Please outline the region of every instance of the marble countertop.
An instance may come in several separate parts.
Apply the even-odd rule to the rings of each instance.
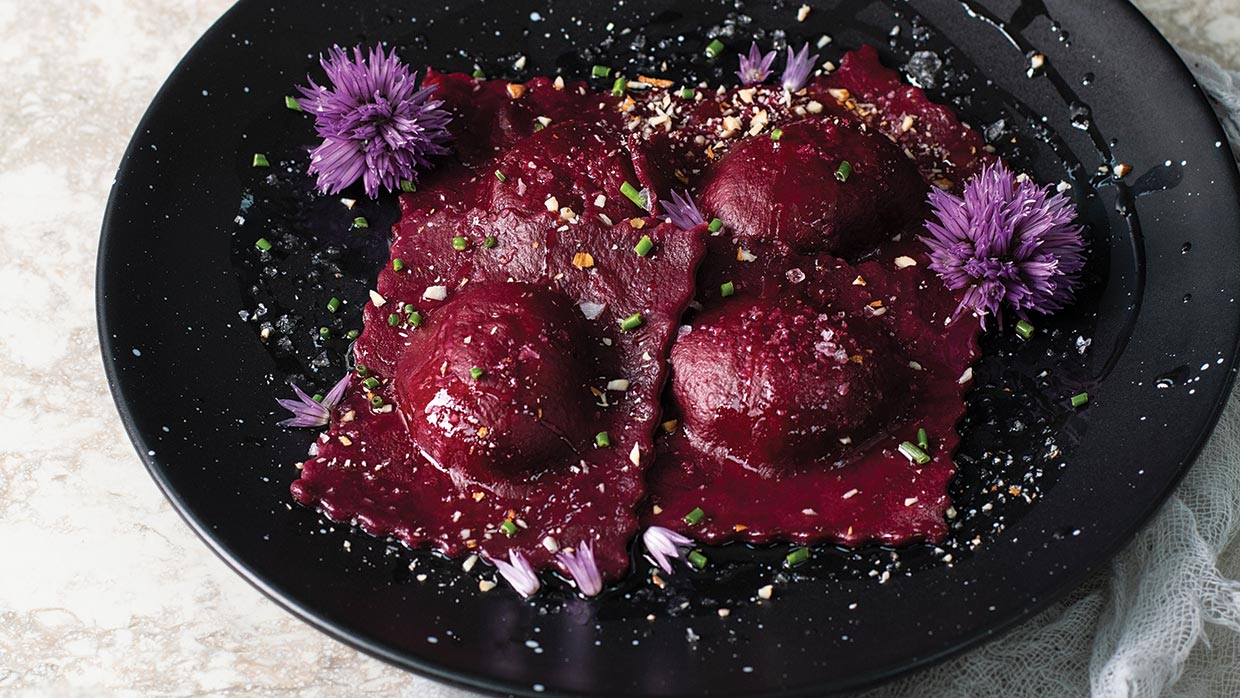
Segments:
[[[391,668],[324,636],[275,606],[218,560],[181,521],[147,475],[124,434],[103,377],[95,329],[93,274],[99,225],[117,163],[142,112],[170,71],[201,33],[231,4],[229,0],[49,0],[36,4],[0,2],[0,60],[10,77],[0,88],[0,298],[9,299],[0,310],[0,648],[0,695],[318,695],[357,694],[461,696],[465,694]],[[1240,69],[1240,0],[1138,0],[1138,4],[1176,45],[1211,56],[1227,68]]]

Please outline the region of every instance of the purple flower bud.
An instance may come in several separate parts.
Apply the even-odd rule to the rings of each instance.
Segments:
[[[755,41],[751,46],[748,55],[739,54],[739,64],[740,68],[736,73],[743,85],[748,86],[761,83],[767,79],[771,72],[770,68],[777,54],[775,50],[765,54],[761,53]]]
[[[819,57],[816,53],[813,57],[808,55],[809,47],[806,42],[800,51],[794,54],[791,47],[787,48],[787,63],[781,78],[782,87],[789,92],[797,92],[805,87]]]
[[[597,595],[602,589],[602,578],[594,558],[592,543],[582,541],[575,551],[562,551],[557,554],[557,558],[566,574],[573,579],[581,593],[587,596]]]
[[[643,542],[648,552],[654,560],[665,573],[671,574],[672,570],[669,558],[678,559],[681,553],[680,548],[692,544],[690,539],[676,532],[661,526],[651,526],[643,533]]]
[[[493,559],[489,561],[496,567],[505,580],[522,596],[528,598],[538,592],[541,585],[538,577],[523,554],[514,549],[509,549],[509,562],[501,559]]]
[[[682,195],[671,189],[670,194],[670,200],[662,203],[669,221],[682,230],[687,230],[706,222],[687,190]]]

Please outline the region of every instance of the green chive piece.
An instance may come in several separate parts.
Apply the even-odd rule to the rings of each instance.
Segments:
[[[685,523],[691,526],[699,524],[705,517],[705,512],[700,507],[696,507],[682,518],[685,522]]]
[[[643,235],[635,247],[634,250],[638,256],[644,257],[648,256],[655,246],[651,238],[647,235]]]
[[[536,121],[533,127],[533,131],[536,132],[543,130],[546,126],[541,122]]]
[[[485,375],[485,370],[479,367],[472,367],[470,370],[470,376],[475,380],[479,380]]]
[[[909,441],[903,441],[897,449],[911,461],[921,465],[927,464],[931,461],[931,457],[923,449]]]
[[[919,428],[917,434],[917,442],[919,447],[924,450],[930,449],[927,431],[923,428]]]
[[[713,218],[710,222],[708,226],[708,231],[711,233],[717,233],[722,229],[723,225],[721,220],[717,218]]]
[[[497,237],[492,235],[484,238],[483,244],[484,248],[491,249],[496,247],[497,243]]]
[[[616,97],[621,97],[625,95],[627,84],[627,80],[623,77],[617,77],[613,83],[612,90],[612,95]]]
[[[409,313],[407,317],[408,324],[414,328],[418,328],[422,323],[422,317],[420,313],[415,311],[416,312]]]
[[[620,329],[623,331],[627,331],[635,329],[639,327],[643,324],[643,318],[641,313],[634,313],[634,314],[623,319],[620,323]]]
[[[401,323],[400,317],[397,313],[393,313],[388,316],[387,323],[388,321],[389,326],[396,327]]]
[[[401,308],[406,314],[410,314],[415,312],[417,308],[411,304],[406,304]]]
[[[610,447],[611,444],[608,432],[604,431],[596,434],[595,439],[596,446],[601,447]]]
[[[1027,340],[1032,337],[1036,329],[1034,325],[1024,320],[1021,320],[1016,323],[1015,329],[1018,336],[1023,339]]]
[[[325,339],[330,338],[331,334],[331,329],[325,326],[321,326],[318,331],[320,338]]]
[[[506,177],[501,171],[497,169],[494,173],[495,177],[501,182],[506,182]]]
[[[360,330],[355,329],[351,329],[346,333],[346,337],[351,340],[357,339],[360,335]]]
[[[480,79],[487,77],[484,72],[481,68],[476,68],[472,73],[472,77]]]
[[[373,377],[368,377],[362,382],[365,388],[372,391],[379,387],[381,383],[377,378]]]
[[[510,537],[515,535],[518,530],[517,526],[512,520],[506,519],[501,524],[499,528],[502,533]]]
[[[452,243],[453,250],[462,251],[467,249],[469,245],[468,239],[464,237],[458,236],[453,238]]]
[[[376,394],[369,397],[370,404],[376,409],[381,407],[384,405],[384,401],[382,397]]]
[[[341,305],[341,301],[337,297],[332,297],[328,302],[326,306],[329,312],[334,313],[338,311]]]
[[[597,65],[592,66],[592,76],[598,78],[605,78],[610,76],[612,70],[609,66]]]
[[[697,569],[700,570],[704,569],[708,563],[708,558],[703,554],[697,550],[693,550],[687,555],[687,562]]]
[[[835,173],[835,178],[841,182],[846,182],[852,172],[852,165],[847,161],[841,161]]]
[[[714,59],[721,55],[724,49],[724,44],[717,39],[713,39],[707,46],[705,49],[705,53],[708,58]]]
[[[696,91],[691,88],[683,88],[680,92],[680,96],[685,99],[693,99],[696,95]]]
[[[399,258],[394,258],[392,261],[392,269],[398,272],[403,270],[405,266],[403,259]]]
[[[722,284],[720,288],[721,297],[728,297],[733,295],[735,291],[735,287],[733,282],[729,281]]]
[[[402,192],[410,193],[416,191],[416,186],[412,180],[402,179],[399,184]]]
[[[648,205],[646,197],[637,189],[626,180],[621,186],[621,193],[633,203],[641,209],[646,210]]]
[[[325,396],[321,393],[315,393],[312,397],[313,401],[321,403]]]
[[[777,129],[772,130],[770,136],[772,140],[777,141],[781,139],[783,133],[781,129],[775,128]]]
[[[810,552],[808,548],[798,547],[793,549],[785,556],[785,562],[786,566],[791,567],[797,566],[809,560],[810,556]]]
[[[1073,408],[1079,408],[1085,406],[1089,401],[1089,395],[1085,391],[1071,397],[1070,401]]]
[[[268,251],[272,248],[272,244],[265,238],[259,238],[255,243],[256,248],[264,252]]]
[[[365,365],[361,364],[357,364],[355,367],[355,371],[359,377],[363,377],[368,376],[369,370]]]
[[[255,153],[253,156],[253,167],[257,168],[262,167],[270,167],[270,165],[266,155],[262,153]]]
[[[359,216],[354,219],[352,224],[354,228],[363,229],[368,228],[369,226],[367,219],[364,217]]]
[[[294,96],[285,96],[284,101],[286,108],[290,110],[298,112],[304,111]]]

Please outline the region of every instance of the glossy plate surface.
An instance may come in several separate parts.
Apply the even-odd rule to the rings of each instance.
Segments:
[[[1103,565],[1168,496],[1207,437],[1230,389],[1240,323],[1240,210],[1237,173],[1213,114],[1175,54],[1134,9],[1121,1],[819,2],[801,23],[797,3],[671,2],[329,2],[242,1],[202,38],[156,97],[122,162],[103,227],[98,273],[99,324],[106,369],[126,427],[156,481],[191,526],[238,572],[297,615],[366,652],[438,679],[501,692],[612,695],[814,695],[868,685],[942,658],[1011,627]],[[1091,231],[1091,284],[1079,304],[1021,343],[1008,329],[988,336],[965,423],[956,484],[957,529],[942,549],[818,551],[813,562],[792,574],[777,567],[785,550],[713,549],[707,573],[680,573],[661,591],[640,575],[592,603],[555,590],[527,603],[503,587],[480,593],[477,569],[377,540],[293,504],[287,489],[313,436],[279,428],[275,402],[290,378],[323,389],[343,371],[344,331],[358,324],[358,312],[329,315],[323,306],[333,294],[359,308],[385,254],[383,232],[397,216],[391,196],[351,211],[307,191],[305,146],[314,141],[309,120],[282,103],[331,44],[390,42],[409,63],[521,79],[543,72],[585,77],[595,62],[682,79],[732,80],[733,54],[751,41],[815,41],[830,34],[824,61],[867,42],[924,84],[934,99],[950,103],[1012,162],[1044,182],[1069,181]],[[252,248],[260,236],[277,237],[291,251],[270,277]],[[709,37],[719,32],[729,51],[716,63],[701,56]],[[1086,410],[1073,411],[1065,398],[1085,390],[1092,398]],[[253,152],[267,152],[276,168],[256,173]],[[349,231],[348,222],[361,213],[371,220],[370,232]],[[774,599],[758,604],[757,589],[773,583]],[[1046,56],[1043,68],[1027,76],[1034,53]],[[1133,169],[1120,183],[1111,174],[1122,163]],[[332,326],[335,340],[318,340],[320,325]]]

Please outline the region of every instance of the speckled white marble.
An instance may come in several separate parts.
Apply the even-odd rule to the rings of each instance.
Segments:
[[[0,333],[0,695],[176,695],[465,695],[384,665],[323,636],[270,603],[211,554],[176,516],[145,472],[124,435],[103,378],[95,331],[92,276],[100,221],[116,165],[140,115],[174,65],[209,24],[230,5],[229,0],[0,0],[0,62],[7,76],[0,89]],[[1137,2],[1177,44],[1214,57],[1227,67],[1240,68],[1240,0],[1141,0]]]

